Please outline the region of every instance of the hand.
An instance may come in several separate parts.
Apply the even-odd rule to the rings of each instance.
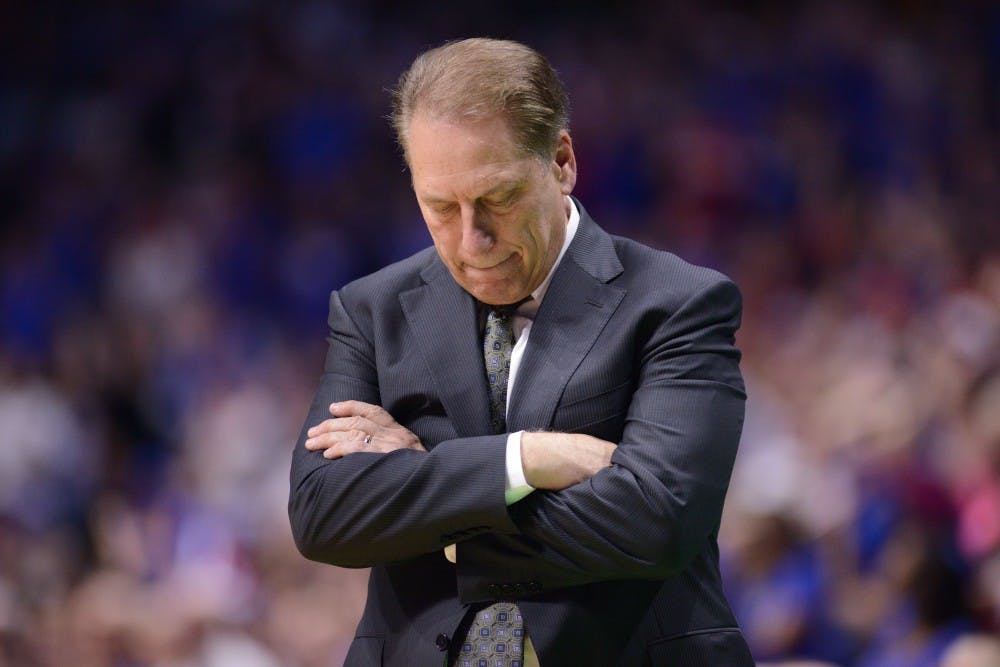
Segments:
[[[617,444],[587,435],[550,432],[524,432],[521,437],[521,455],[526,481],[537,489],[560,490],[589,479],[599,471],[611,465],[611,457]]]
[[[427,451],[415,434],[398,424],[388,412],[379,406],[358,401],[345,401],[332,404],[329,409],[333,416],[308,430],[305,448],[314,451],[323,450],[323,456],[328,459],[336,459],[355,452],[366,452],[385,453],[399,449],[411,449],[419,451]]]

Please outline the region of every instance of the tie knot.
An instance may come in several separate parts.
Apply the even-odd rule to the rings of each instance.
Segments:
[[[513,316],[519,307],[532,300],[533,297],[530,295],[514,303],[497,305],[481,303],[481,307],[485,310],[488,318],[492,319]]]
[[[492,320],[508,318],[512,316],[515,310],[516,306],[512,305],[504,305],[500,306],[489,306],[487,313],[488,320]]]

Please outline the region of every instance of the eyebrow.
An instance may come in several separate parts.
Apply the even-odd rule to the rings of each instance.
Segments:
[[[527,181],[526,177],[525,178],[509,181],[499,183],[488,190],[478,195],[475,200],[480,200],[501,193],[513,192],[523,188]],[[428,196],[420,198],[427,204],[436,204],[449,203],[454,201],[450,199],[432,196]]]

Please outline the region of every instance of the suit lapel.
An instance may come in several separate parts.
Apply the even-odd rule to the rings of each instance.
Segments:
[[[577,201],[581,214],[581,220],[575,237],[557,269],[532,325],[529,341],[519,368],[508,413],[508,430],[513,431],[528,428],[546,428],[550,426],[558,403],[568,382],[625,296],[624,290],[606,283],[621,273],[623,269],[610,237],[593,222]]]
[[[457,285],[440,261],[436,261],[421,274],[427,284],[400,294],[400,302],[417,347],[423,355],[445,409],[460,437],[480,436],[490,432],[489,402],[474,298]]]

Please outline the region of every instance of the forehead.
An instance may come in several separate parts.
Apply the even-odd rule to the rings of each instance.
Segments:
[[[514,185],[523,181],[530,176],[537,159],[518,148],[513,132],[504,118],[497,116],[475,120],[453,120],[418,114],[411,121],[408,133],[408,157],[414,188],[419,196],[440,198],[484,192],[508,183]]]

